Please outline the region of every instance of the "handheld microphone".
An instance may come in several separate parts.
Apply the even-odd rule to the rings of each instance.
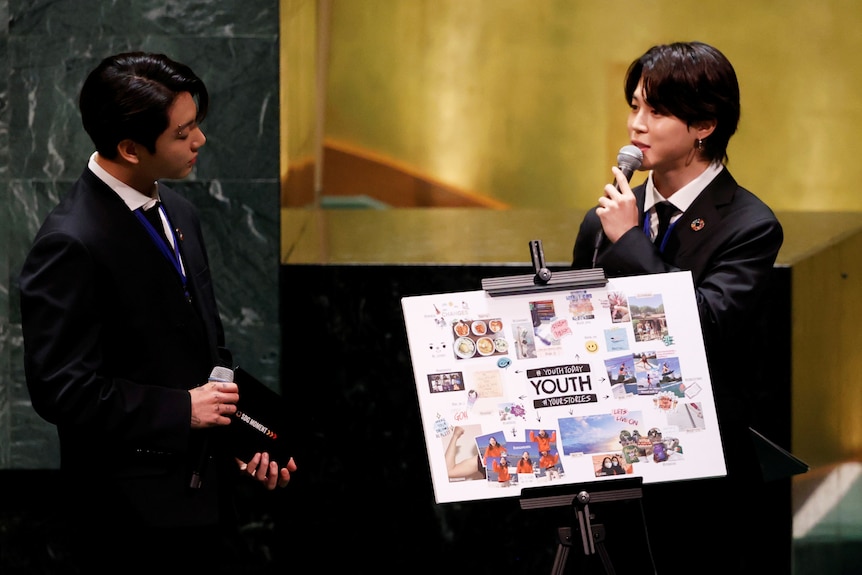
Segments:
[[[620,149],[617,158],[618,167],[623,173],[627,181],[630,181],[635,171],[641,166],[643,159],[642,151],[637,147],[633,145],[626,145]],[[618,182],[614,182],[615,188],[619,190]]]
[[[202,482],[202,471],[208,455],[208,440],[205,438],[202,446],[197,464],[192,473],[190,484],[191,489],[200,489]],[[219,365],[214,367],[208,379],[209,382],[232,382],[234,378],[234,371],[227,367]]]
[[[630,181],[635,171],[641,166],[643,159],[643,153],[639,148],[633,145],[626,145],[619,150],[617,158],[618,167],[622,172],[628,181]],[[603,228],[597,233],[594,248],[594,252],[592,262],[592,267],[595,268],[599,249],[604,236]],[[615,180],[613,187],[619,191],[619,184]]]
[[[234,378],[234,371],[230,368],[223,366],[219,365],[214,367],[208,379],[209,382],[232,382]]]

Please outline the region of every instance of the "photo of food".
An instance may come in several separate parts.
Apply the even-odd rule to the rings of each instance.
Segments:
[[[504,333],[504,323],[500,318],[486,319],[477,320],[461,319],[452,324],[455,339],[453,347],[455,355],[458,359],[468,359],[476,357],[484,357],[509,353],[509,345]]]

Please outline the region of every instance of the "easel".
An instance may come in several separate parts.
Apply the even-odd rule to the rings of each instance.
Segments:
[[[616,575],[604,543],[606,534],[604,525],[593,523],[594,516],[589,507],[591,503],[637,499],[642,497],[642,477],[630,477],[585,484],[573,495],[572,490],[578,487],[573,485],[563,486],[563,493],[553,495],[560,489],[545,487],[524,489],[521,494],[521,509],[532,509],[550,507],[572,507],[576,518],[572,526],[559,527],[557,533],[558,545],[551,575],[563,575],[573,539],[573,530],[580,534],[583,551],[586,556],[598,554],[607,575]],[[529,245],[535,274],[482,279],[482,287],[491,296],[502,296],[563,289],[579,289],[604,286],[608,281],[602,268],[560,271],[554,274],[546,267],[541,240],[532,240]]]
[[[575,519],[570,526],[559,527],[557,532],[558,544],[551,575],[563,575],[570,550],[573,545],[573,533],[579,533],[584,556],[598,555],[607,575],[615,575],[615,571],[604,543],[606,535],[605,525],[593,522],[595,516],[590,509],[590,504],[595,503],[630,500],[642,498],[642,477],[630,477],[596,482],[587,484],[564,486],[557,488],[544,487],[524,489],[521,494],[520,504],[522,509],[533,509],[553,507],[567,507],[573,510]]]

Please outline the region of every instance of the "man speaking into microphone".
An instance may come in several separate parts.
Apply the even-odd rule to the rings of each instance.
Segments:
[[[727,168],[727,147],[740,118],[740,94],[735,71],[722,52],[700,41],[654,46],[629,65],[624,84],[625,99],[630,106],[627,123],[628,139],[642,154],[641,170],[649,171],[646,181],[632,190],[628,181],[631,174],[613,166],[614,184],[606,184],[597,206],[584,216],[573,249],[573,268],[601,267],[608,277],[691,271],[729,474],[722,479],[645,485],[643,501],[657,572],[662,575],[707,570],[718,573],[789,572],[791,539],[769,535],[776,517],[769,510],[789,513],[789,498],[783,504],[774,498],[789,494],[788,486],[767,485],[762,481],[749,430],[751,410],[766,409],[753,401],[758,387],[757,329],[772,269],[783,240],[783,229],[771,209],[737,182]],[[708,524],[731,509],[739,510],[739,521],[732,522],[730,540],[708,535]],[[653,572],[640,564],[625,573]]]
[[[209,101],[206,86],[189,67],[160,54],[133,52],[106,57],[85,79],[78,98],[82,122],[96,149],[82,174],[43,222],[19,275],[26,382],[35,411],[57,427],[60,443],[61,488],[65,496],[64,535],[72,562],[70,573],[205,573],[236,564],[238,526],[233,501],[239,481],[255,481],[268,490],[286,486],[296,468],[294,461],[270,461],[268,453],[257,453],[248,461],[238,461],[223,448],[221,433],[230,422],[240,396],[230,370],[218,369],[224,337],[198,214],[193,205],[160,181],[188,177],[206,140],[200,126],[206,115]]]

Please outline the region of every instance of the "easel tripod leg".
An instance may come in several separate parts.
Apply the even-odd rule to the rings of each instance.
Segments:
[[[567,527],[560,527],[558,530],[558,545],[554,563],[552,569],[552,575],[562,575],[564,572],[570,548],[571,548],[571,528]]]
[[[606,573],[608,575],[615,575],[615,571],[604,543],[605,535],[604,525],[592,525],[592,532],[596,549],[600,557]]]

